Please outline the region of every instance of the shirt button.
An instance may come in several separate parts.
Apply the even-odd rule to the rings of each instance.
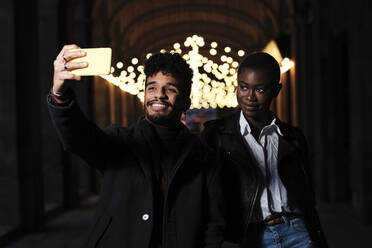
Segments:
[[[142,220],[147,221],[149,219],[149,215],[147,214],[143,214],[142,216]]]

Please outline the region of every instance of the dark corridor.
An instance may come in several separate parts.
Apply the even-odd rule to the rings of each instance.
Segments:
[[[141,65],[149,54],[165,50],[184,53],[196,48],[204,67],[199,67],[201,80],[225,91],[221,97],[216,91],[213,100],[194,102],[187,121],[194,132],[198,132],[205,120],[221,117],[235,110],[233,79],[237,63],[248,53],[259,50],[280,51],[283,69],[285,57],[294,63],[282,76],[283,89],[271,107],[281,119],[301,128],[308,139],[312,169],[321,220],[331,247],[367,247],[372,233],[372,173],[370,158],[372,87],[370,76],[372,3],[366,0],[347,1],[327,0],[250,0],[180,1],[162,0],[106,0],[82,1],[41,0],[37,1],[3,0],[0,5],[3,36],[0,42],[2,54],[6,59],[1,68],[3,77],[0,89],[1,126],[0,139],[0,247],[78,247],[83,241],[95,208],[100,189],[100,175],[77,157],[63,151],[47,112],[45,98],[51,87],[53,74],[53,61],[64,44],[75,43],[82,47],[109,47],[113,48],[112,77],[87,77],[74,89],[85,114],[102,128],[112,123],[128,126],[143,114],[142,107]],[[213,62],[217,66],[229,63],[224,84],[213,72]],[[115,85],[115,78],[125,83]],[[208,96],[210,88],[205,87]]]

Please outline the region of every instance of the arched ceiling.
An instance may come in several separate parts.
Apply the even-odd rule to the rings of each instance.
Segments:
[[[283,20],[283,16],[288,16],[291,8],[291,0],[197,0],[95,0],[93,11],[93,40],[97,43],[102,42],[110,45],[113,49],[114,58],[118,59],[122,56],[129,57],[137,57],[141,60],[150,52],[157,52],[163,48],[171,48],[173,43],[178,42],[182,44],[186,37],[195,34],[203,36],[207,44],[213,41],[217,41],[220,47],[229,46],[234,50],[242,49],[248,51],[260,49],[270,40],[279,35]],[[200,52],[207,54],[208,45],[205,50]]]

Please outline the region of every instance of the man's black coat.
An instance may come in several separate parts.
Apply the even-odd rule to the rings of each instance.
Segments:
[[[103,178],[101,195],[93,226],[90,231],[86,247],[95,247],[114,248],[118,247],[135,248],[146,248],[150,247],[154,221],[154,185],[153,166],[151,154],[152,148],[157,146],[153,128],[143,118],[129,128],[110,126],[103,130],[87,120],[80,110],[75,100],[65,107],[54,106],[49,95],[48,100],[49,110],[52,120],[65,149],[73,152],[88,162],[88,164],[101,171]],[[177,137],[182,150],[172,170],[169,174],[168,189],[165,193],[163,214],[162,247],[176,248],[219,247],[222,240],[223,221],[220,216],[217,172],[210,163],[206,163],[202,156],[202,151],[199,140],[188,132],[185,126]]]
[[[240,112],[223,119],[207,122],[202,135],[204,141],[210,149],[218,154],[218,160],[222,165],[221,173],[223,189],[226,202],[226,240],[237,242],[243,242],[249,235],[250,239],[259,238],[261,234],[257,227],[253,230],[249,229],[250,223],[262,221],[262,215],[260,205],[260,198],[265,184],[263,176],[249,150],[248,145],[240,132],[239,122]],[[307,143],[304,136],[300,130],[283,122],[277,121],[277,124],[284,136],[279,136],[278,161],[278,170],[280,178],[284,185],[287,191],[289,205],[300,210],[312,240],[321,247],[327,247],[327,245],[320,224],[318,215],[315,206],[315,197],[312,185],[309,169],[307,163]]]

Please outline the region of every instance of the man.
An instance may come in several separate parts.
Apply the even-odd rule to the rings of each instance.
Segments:
[[[227,212],[226,239],[232,241],[240,243],[242,247],[326,247],[318,216],[315,207],[315,199],[307,164],[307,150],[305,138],[300,130],[280,121],[270,110],[270,105],[273,98],[277,96],[281,89],[280,78],[280,67],[274,58],[266,53],[259,52],[249,55],[241,64],[238,71],[237,100],[241,109],[238,113],[226,118],[206,123],[202,136],[204,140],[213,151],[218,153],[222,166],[224,194],[226,198]]]
[[[189,108],[192,71],[180,55],[167,53],[153,55],[145,64],[146,83],[144,104],[145,116],[129,128],[118,126],[111,126],[102,130],[86,119],[80,110],[73,93],[67,84],[67,79],[80,80],[80,77],[69,73],[71,69],[84,68],[86,64],[73,62],[72,59],[85,55],[79,51],[69,51],[78,48],[75,44],[64,47],[54,62],[54,80],[53,87],[48,97],[48,104],[52,120],[65,149],[74,152],[103,174],[102,189],[97,213],[85,247],[93,247],[164,248],[221,247],[223,222],[220,217],[217,172],[210,163],[206,163],[202,153],[201,144],[198,138],[190,134],[186,127],[180,122],[181,114]]]

